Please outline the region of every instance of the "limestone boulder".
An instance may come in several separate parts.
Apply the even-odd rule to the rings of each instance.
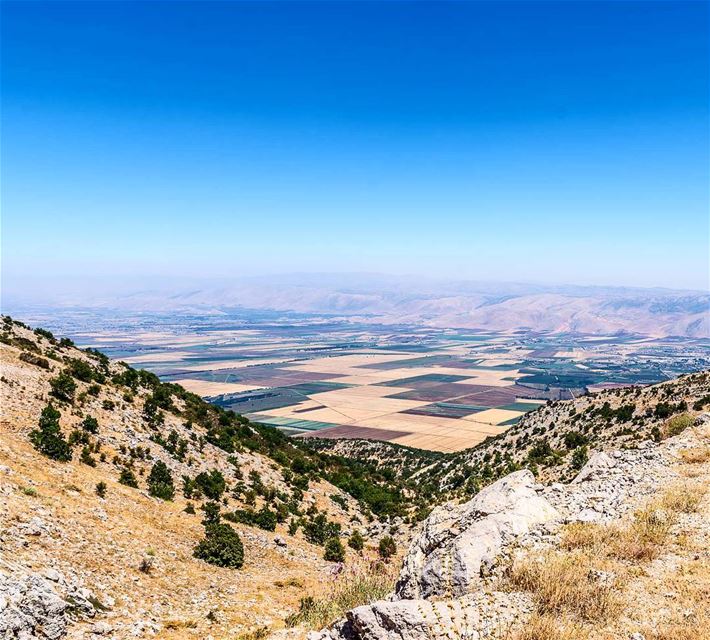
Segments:
[[[540,495],[532,473],[526,469],[511,474],[485,488],[470,501],[462,505],[447,504],[434,510],[412,543],[404,559],[395,594],[397,599],[417,599],[435,596],[456,597],[471,591],[481,580],[481,572],[491,566],[503,548],[516,538],[528,532],[533,526],[559,519],[559,514],[545,498]]]

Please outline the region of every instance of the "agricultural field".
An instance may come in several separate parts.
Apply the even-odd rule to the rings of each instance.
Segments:
[[[612,336],[436,329],[422,326],[367,324],[340,319],[259,312],[210,317],[140,315],[117,317],[66,314],[60,327],[49,318],[35,317],[32,322],[72,336],[79,345],[99,348],[114,358],[151,371],[225,407],[296,437],[361,438],[384,440],[422,449],[450,452],[464,449],[503,431],[548,400],[566,399],[606,387],[649,384],[710,366],[710,342],[699,339],[661,339],[635,335]]]

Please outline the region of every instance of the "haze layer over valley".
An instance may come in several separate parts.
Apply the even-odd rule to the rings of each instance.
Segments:
[[[163,279],[148,283],[125,279],[114,286],[110,280],[92,285],[85,282],[75,287],[69,282],[45,292],[35,283],[33,287],[16,286],[5,294],[5,309],[11,313],[39,307],[84,307],[90,309],[182,313],[201,315],[223,314],[240,309],[279,311],[334,316],[355,321],[389,324],[413,323],[436,328],[469,328],[499,330],[525,330],[593,334],[632,333],[655,336],[710,337],[710,296],[707,292],[684,290],[460,281],[368,274],[292,274],[288,275],[203,280],[191,279]]]

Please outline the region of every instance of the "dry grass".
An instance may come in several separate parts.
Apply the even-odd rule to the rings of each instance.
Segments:
[[[621,588],[631,580],[649,580],[645,563],[660,556],[671,542],[680,545],[688,532],[672,529],[682,524],[681,515],[700,512],[703,498],[707,491],[706,483],[685,481],[674,485],[636,512],[627,523],[620,525],[589,523],[573,523],[563,528],[558,549],[549,551],[542,555],[525,557],[514,562],[509,574],[508,587],[532,593],[537,611],[521,631],[511,635],[511,640],[586,640],[590,637],[599,638],[598,632],[619,625],[621,611],[634,606],[633,598]],[[685,603],[684,613],[679,618],[643,631],[646,640],[710,640],[707,630],[710,626],[704,612],[710,599],[710,582],[707,565],[699,560],[686,570],[676,567],[676,580],[667,580],[667,587],[676,594],[676,604]]]
[[[606,580],[597,578],[599,569],[607,569],[609,564],[600,565],[599,559],[585,551],[575,551],[567,552],[551,551],[539,557],[528,557],[515,562],[511,569],[509,578],[511,586],[517,589],[530,592],[533,596],[538,613],[542,615],[558,616],[571,615],[590,621],[605,620],[619,614],[621,607],[620,590],[611,576]]]
[[[643,630],[643,635],[646,640],[710,640],[710,621],[706,617],[699,619],[694,617],[685,621],[677,621],[661,625],[655,628],[648,628]]]
[[[667,541],[672,527],[677,521],[679,514],[696,513],[706,490],[704,484],[683,483],[673,486],[663,493],[660,497],[634,513],[633,519],[628,525],[622,526],[603,525],[592,523],[573,523],[563,529],[559,548],[569,551],[576,550],[585,550],[598,557],[614,558],[629,561],[646,561],[654,559],[659,555]]]
[[[707,490],[705,484],[688,484],[677,485],[671,488],[664,493],[659,502],[662,508],[672,513],[693,513],[697,512],[703,497]]]
[[[630,561],[647,561],[656,558],[659,554],[663,545],[667,539],[674,521],[673,515],[655,504],[652,504],[635,512],[633,521],[629,526],[617,529],[610,554],[617,558]]]
[[[614,535],[614,529],[608,526],[593,523],[577,522],[566,526],[562,532],[560,543],[561,548],[569,551],[577,549],[587,549],[608,548],[612,543]]]
[[[701,464],[710,461],[710,447],[705,446],[688,449],[680,450],[680,456],[682,461],[688,464]]]
[[[590,635],[588,630],[584,626],[569,620],[564,620],[557,616],[534,614],[529,620],[525,622],[524,628],[511,635],[509,640],[588,640]]]
[[[393,590],[396,577],[396,571],[391,564],[386,564],[379,561],[373,561],[351,567],[334,579],[329,593],[320,598],[306,597],[301,600],[299,611],[286,618],[286,626],[291,627],[302,624],[309,629],[321,629],[344,615],[348,610],[383,598]]]

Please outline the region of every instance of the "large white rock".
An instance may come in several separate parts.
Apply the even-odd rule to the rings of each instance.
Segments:
[[[606,472],[617,464],[616,460],[604,452],[596,452],[589,460],[574,479],[571,484],[577,484],[589,480],[595,480],[604,476]]]
[[[559,515],[546,499],[537,494],[534,477],[530,471],[522,470],[508,475],[484,489],[470,501],[462,505],[446,504],[434,510],[412,543],[406,555],[396,588],[396,597],[402,599],[416,599],[434,596],[455,597],[469,592],[481,579],[481,567],[492,565],[503,548],[517,537],[528,532],[532,526],[558,519]]]

